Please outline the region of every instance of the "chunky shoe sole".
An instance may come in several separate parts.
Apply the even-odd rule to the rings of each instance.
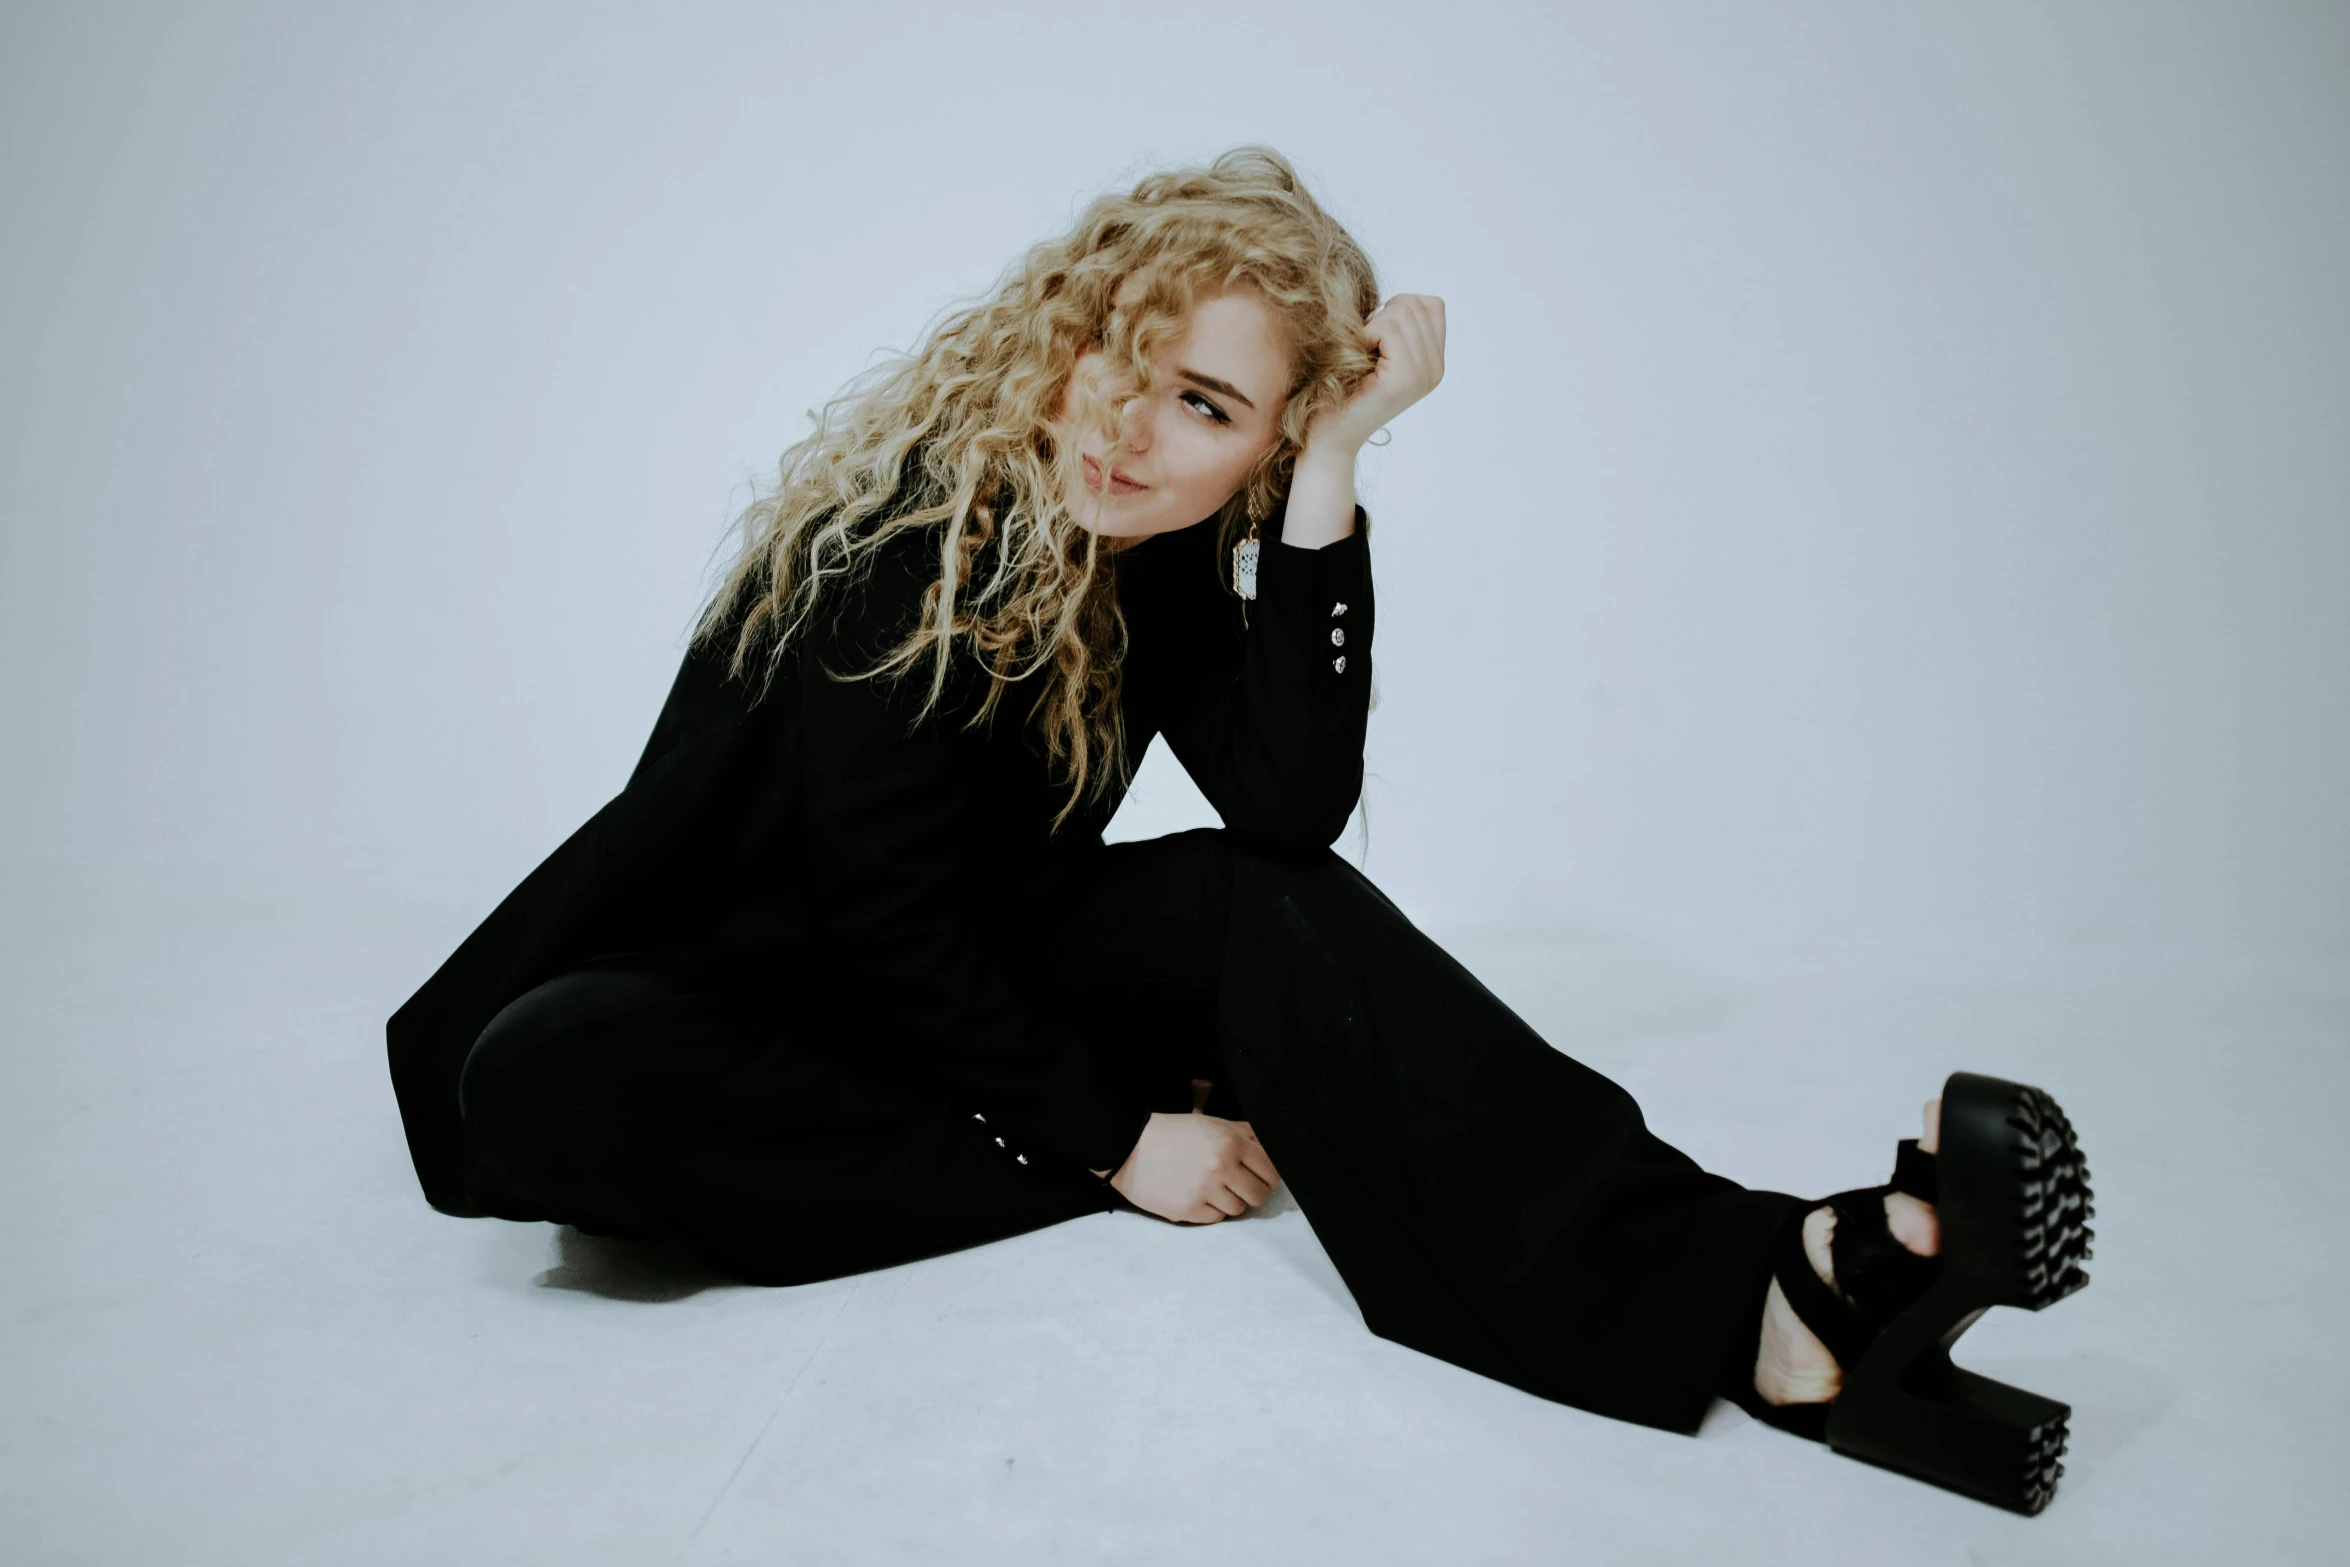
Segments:
[[[1951,1075],[1943,1092],[1936,1166],[1941,1240],[1941,1276],[1925,1295],[1890,1320],[1846,1374],[1839,1396],[1826,1408],[1825,1439],[1831,1449],[2027,1515],[2040,1512],[2054,1495],[2068,1434],[2069,1406],[1954,1366],[1949,1346],[1993,1305],[2038,1311],[2087,1285],[2093,1210],[2088,1172],[2070,1124],[2057,1102],[2037,1088],[1964,1072]]]

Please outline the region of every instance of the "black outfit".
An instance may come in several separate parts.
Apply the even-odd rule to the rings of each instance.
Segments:
[[[902,637],[936,568],[936,533],[909,529],[881,547],[871,577],[829,594],[768,687],[727,678],[718,652],[690,652],[629,784],[518,887],[389,1023],[392,1074],[425,1195],[446,1213],[554,1220],[683,1240],[741,1278],[786,1284],[902,1261],[1125,1204],[1092,1170],[1120,1165],[1153,1109],[1188,1110],[1193,1076],[1219,1084],[1210,1111],[1249,1118],[1376,1332],[1542,1395],[1641,1423],[1693,1431],[1713,1393],[1749,1371],[1773,1237],[1802,1205],[1710,1175],[1650,1134],[1624,1091],[1552,1049],[1330,849],[1359,796],[1374,614],[1366,516],[1351,537],[1316,550],[1266,540],[1253,604],[1230,595],[1207,525],[1145,540],[1112,561],[1129,636],[1120,698],[1131,755],[1162,735],[1227,825],[1140,843],[1102,844],[1116,794],[1049,826],[1067,796],[1008,700],[991,725],[964,729],[982,682],[960,670],[931,720],[910,724],[927,681],[838,681]]]

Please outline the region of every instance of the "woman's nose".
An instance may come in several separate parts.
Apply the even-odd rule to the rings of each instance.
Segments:
[[[1152,417],[1147,403],[1132,400],[1125,406],[1121,420],[1121,437],[1123,446],[1129,451],[1139,455],[1148,451],[1153,434]]]

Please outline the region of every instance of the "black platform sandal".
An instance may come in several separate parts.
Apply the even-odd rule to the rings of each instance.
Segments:
[[[2027,1515],[2039,1513],[2055,1493],[2070,1407],[1954,1366],[1947,1350],[1990,1306],[2009,1305],[2037,1311],[2086,1285],[2092,1210],[2088,1174],[2068,1119],[2050,1096],[2035,1088],[1962,1071],[1949,1076],[1942,1097],[1938,1155],[1923,1154],[1913,1139],[1901,1142],[1893,1182],[1827,1198],[1837,1217],[1831,1251],[1838,1287],[1824,1285],[1804,1252],[1801,1213],[1780,1232],[1772,1270],[1793,1311],[1833,1354],[1844,1374],[1839,1397],[1825,1403],[1767,1404],[1746,1380],[1740,1406],[1767,1423],[1825,1443],[1832,1449]],[[1940,1255],[1921,1257],[1894,1240],[1885,1223],[1884,1197],[1899,1190],[1939,1208]]]

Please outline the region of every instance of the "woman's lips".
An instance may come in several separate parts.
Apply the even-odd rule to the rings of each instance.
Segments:
[[[1149,488],[1131,479],[1114,467],[1109,470],[1111,493],[1115,495],[1127,495],[1139,493]],[[1100,462],[1090,454],[1082,457],[1084,478],[1088,487],[1099,490],[1102,486],[1103,469]]]

